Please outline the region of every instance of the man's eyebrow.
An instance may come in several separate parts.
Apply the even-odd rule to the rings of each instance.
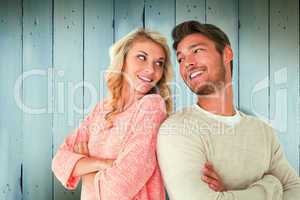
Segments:
[[[188,50],[192,49],[198,46],[207,46],[207,44],[202,42],[198,42],[200,43],[190,44],[192,45],[188,46]],[[180,53],[181,55],[181,51],[178,51],[176,54],[177,58]]]
[[[193,44],[188,47],[189,50],[195,47],[200,46],[207,46],[207,44],[202,42],[197,43]]]
[[[180,53],[181,55],[181,52],[179,50],[176,54],[177,58]]]

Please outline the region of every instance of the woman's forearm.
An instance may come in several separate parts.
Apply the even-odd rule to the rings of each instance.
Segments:
[[[72,175],[75,176],[82,176],[90,173],[97,172],[100,170],[107,169],[105,168],[111,167],[112,163],[112,160],[101,159],[90,157],[83,157],[85,158],[81,158],[76,164],[73,170]]]

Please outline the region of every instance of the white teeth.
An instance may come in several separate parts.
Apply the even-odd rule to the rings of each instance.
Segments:
[[[190,74],[190,79],[192,79],[197,76],[202,74],[204,72],[202,69],[201,71],[197,71]]]
[[[152,80],[146,77],[142,76],[137,76],[144,81],[151,82]]]

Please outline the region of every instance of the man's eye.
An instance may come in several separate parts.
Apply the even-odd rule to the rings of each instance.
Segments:
[[[178,63],[180,63],[184,60],[181,58],[179,58],[177,59]]]
[[[146,60],[146,57],[143,55],[139,55],[136,57],[140,60]]]
[[[198,53],[204,50],[203,48],[199,48],[197,49],[196,49],[192,52],[197,53]]]

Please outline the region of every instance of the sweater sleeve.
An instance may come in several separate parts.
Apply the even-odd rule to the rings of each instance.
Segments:
[[[174,126],[174,121],[170,126],[163,124],[159,132],[157,147],[158,160],[166,189],[171,200],[183,200],[187,199],[192,200],[201,200],[199,199],[211,200],[282,200],[282,188],[281,184],[276,177],[269,175],[265,176],[257,182],[242,190],[231,190],[224,192],[216,192],[210,189],[207,184],[201,180],[201,166],[203,166],[207,159],[206,160],[205,150],[198,144],[199,140],[194,139],[192,135],[185,135],[172,127]]]
[[[75,189],[80,181],[80,177],[76,177],[72,176],[73,170],[78,160],[86,156],[81,154],[75,153],[73,150],[75,144],[79,142],[88,142],[89,134],[88,126],[93,120],[98,112],[100,107],[100,102],[95,107],[80,124],[78,128],[77,128],[71,133],[67,137],[58,149],[52,161],[52,170],[57,179],[62,183],[65,188],[70,189]]]
[[[291,166],[286,158],[284,154],[284,152],[274,131],[270,126],[269,128],[269,133],[271,133],[272,143],[272,155],[271,162],[269,170],[270,173],[278,178],[282,184],[283,188],[283,200],[296,200],[300,199],[300,179],[295,170]]]
[[[155,151],[156,143],[156,138],[159,126],[166,116],[165,104],[163,99],[157,95],[147,95],[142,98],[132,119],[133,123],[128,137],[123,148],[114,162],[112,167],[99,171],[96,175],[94,180],[95,182],[97,197],[98,200],[130,200],[134,198],[147,182],[154,172],[157,163]]]

